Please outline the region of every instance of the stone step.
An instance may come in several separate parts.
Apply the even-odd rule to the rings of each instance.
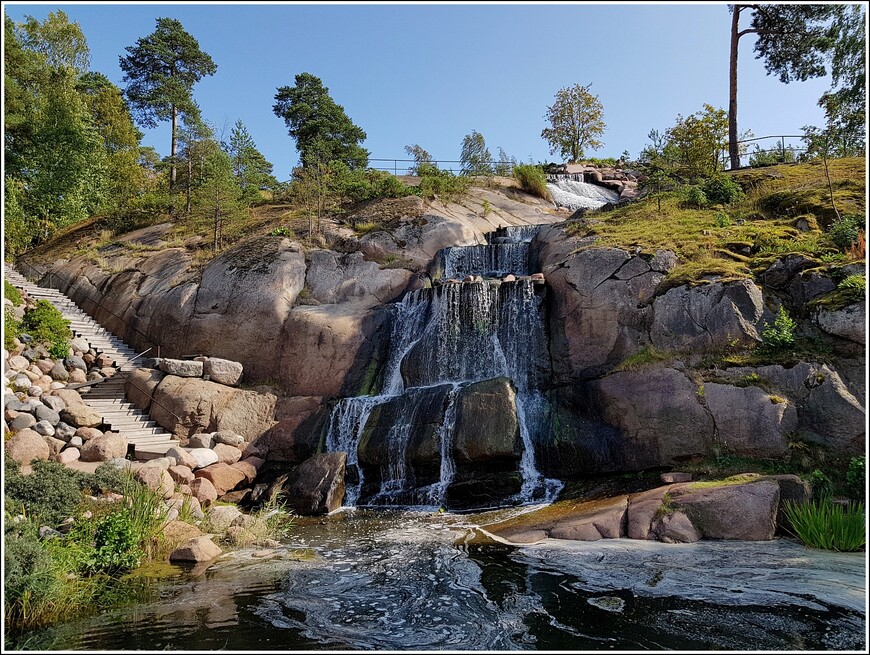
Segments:
[[[136,417],[120,418],[122,417],[110,417],[102,416],[103,422],[111,427],[112,431],[117,431],[122,432],[126,430],[152,430],[160,427],[153,421]]]
[[[156,459],[164,456],[167,451],[171,448],[179,445],[179,442],[173,440],[165,444],[141,446],[137,444],[134,450],[134,455],[136,459],[143,460],[147,460]]]
[[[126,437],[152,437],[156,435],[167,434],[162,428],[158,427],[154,428],[146,428],[138,429],[140,428],[125,430],[121,434]]]

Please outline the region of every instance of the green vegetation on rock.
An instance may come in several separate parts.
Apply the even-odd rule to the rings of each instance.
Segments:
[[[790,531],[807,547],[844,552],[854,552],[864,548],[866,541],[865,507],[863,502],[844,504],[837,503],[829,497],[804,503],[786,502],[784,510],[791,527]]]

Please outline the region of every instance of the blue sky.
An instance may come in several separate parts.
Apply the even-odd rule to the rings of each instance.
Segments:
[[[557,160],[540,136],[546,111],[560,87],[588,83],[603,103],[607,128],[604,148],[586,155],[618,156],[624,149],[637,156],[651,128],[665,130],[677,117],[701,110],[704,103],[727,108],[730,15],[726,3],[670,4],[641,3],[461,4],[246,4],[108,3],[70,4],[5,2],[4,11],[19,22],[28,14],[42,20],[51,11],[61,9],[82,27],[91,50],[91,67],[122,86],[118,59],[126,47],[154,31],[156,17],[176,17],[218,64],[217,74],[199,82],[194,92],[206,119],[226,135],[237,118],[242,120],[281,180],[288,178],[299,157],[282,121],[271,112],[277,86],[294,85],[294,75],[306,71],[321,78],[331,94],[368,136],[364,144],[375,158],[405,158],[404,145],[419,144],[440,160],[458,159],[463,136],[477,129],[495,157],[500,146],[521,161]],[[831,84],[828,77],[785,85],[765,74],[762,62],[754,58],[751,35],[741,39],[739,77],[739,129],[751,129],[755,135],[799,134],[802,126],[824,122],[816,101]],[[170,130],[166,124],[146,132],[143,142],[168,155]]]

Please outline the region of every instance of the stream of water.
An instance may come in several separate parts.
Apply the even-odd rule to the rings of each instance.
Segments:
[[[770,542],[704,542],[674,545],[621,539],[595,542],[552,541],[540,546],[516,547],[495,543],[474,526],[501,516],[391,511],[346,510],[322,519],[301,519],[291,539],[270,558],[250,549],[226,555],[204,571],[189,571],[159,584],[153,603],[118,609],[29,635],[28,648],[70,650],[302,650],[622,650],[655,649],[698,650],[862,650],[865,631],[865,555],[810,551],[787,539]]]

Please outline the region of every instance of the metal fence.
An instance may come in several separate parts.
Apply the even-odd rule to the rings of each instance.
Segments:
[[[754,160],[760,156],[775,154],[779,163],[785,163],[797,160],[802,153],[806,152],[807,148],[802,140],[803,135],[771,135],[739,140],[738,144],[743,145],[740,151],[740,160],[737,166],[731,168],[730,156],[727,150],[723,150],[721,155],[725,170],[731,170],[751,166]],[[751,150],[745,144],[754,144],[755,148]],[[766,147],[762,149],[760,142],[765,142]]]
[[[420,163],[413,159],[389,159],[369,158],[369,168],[389,172],[395,175],[408,175],[410,171]],[[426,163],[433,164],[443,171],[448,171],[455,174],[462,174],[464,170],[460,165],[464,163],[459,160],[434,160]],[[494,171],[510,176],[516,163],[511,161],[488,161],[479,163],[483,165],[487,165]]]

